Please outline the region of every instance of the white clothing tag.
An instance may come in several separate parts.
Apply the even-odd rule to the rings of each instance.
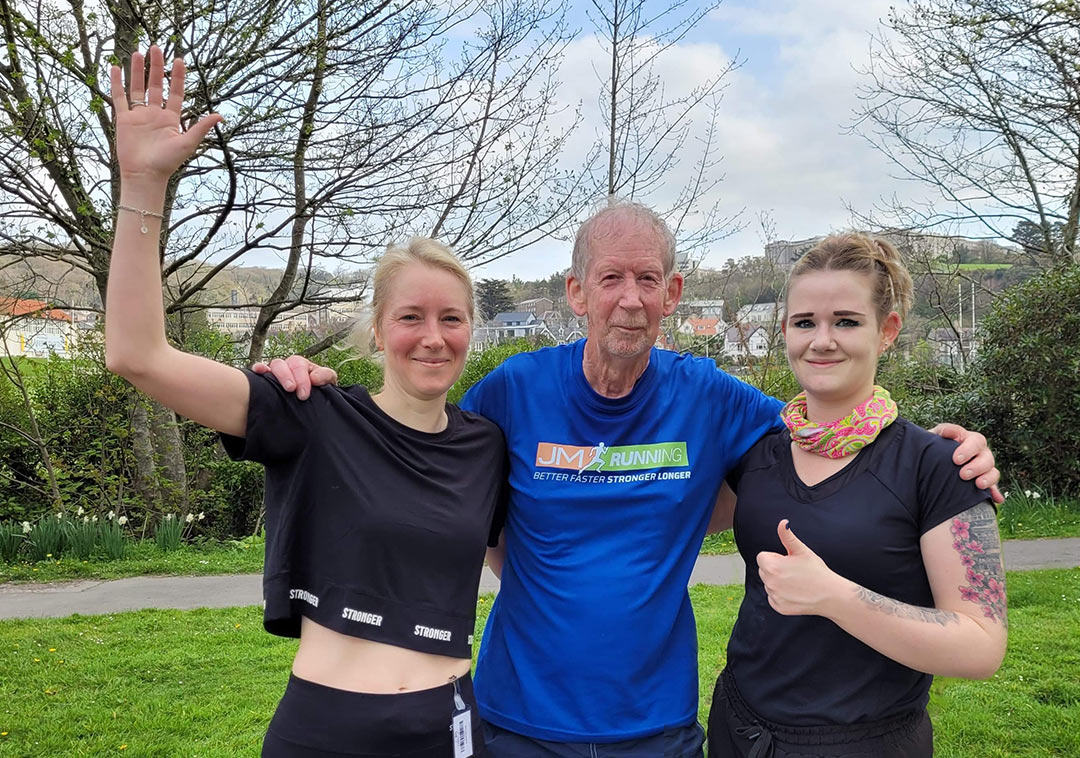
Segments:
[[[454,758],[470,758],[473,754],[471,719],[471,710],[464,710],[466,711],[454,715],[452,727],[454,751]]]

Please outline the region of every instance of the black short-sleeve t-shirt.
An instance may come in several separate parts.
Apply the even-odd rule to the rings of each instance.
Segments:
[[[815,486],[806,486],[795,474],[787,429],[769,433],[753,446],[727,478],[738,496],[734,525],[737,546],[747,565],[746,591],[728,647],[728,667],[744,699],[759,715],[778,724],[805,726],[867,722],[924,709],[932,677],[885,657],[821,616],[783,616],[772,609],[755,566],[760,551],[785,552],[777,534],[777,524],[786,517],[793,532],[836,573],[884,596],[925,608],[934,604],[920,549],[920,536],[950,518],[987,499],[987,493],[960,479],[952,458],[956,443],[932,434],[901,418],[892,423],[845,468]]]
[[[448,404],[446,430],[429,434],[400,424],[382,411],[362,386],[316,388],[307,401],[299,401],[270,377],[247,373],[251,390],[245,438],[221,435],[229,456],[265,464],[267,541],[264,574],[265,629],[280,636],[299,636],[301,615],[338,632],[424,652],[467,659],[471,653],[477,592],[486,545],[498,534],[505,495],[505,444],[501,431],[491,421]]]

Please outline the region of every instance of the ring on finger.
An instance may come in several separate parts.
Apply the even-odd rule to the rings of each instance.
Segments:
[[[141,106],[146,107],[147,105],[146,103],[142,102],[133,102],[129,105],[132,107]]]

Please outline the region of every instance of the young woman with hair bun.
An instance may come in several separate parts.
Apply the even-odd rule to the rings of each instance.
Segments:
[[[366,334],[384,354],[385,386],[374,396],[362,387],[319,387],[305,403],[271,376],[261,376],[182,352],[169,344],[165,335],[158,243],[168,180],[220,118],[214,114],[181,131],[184,66],[174,61],[167,101],[161,50],[151,47],[148,86],[143,81],[144,56],[136,52],[131,59],[130,105],[117,66],[111,72],[121,184],[107,294],[105,359],[109,368],[181,415],[219,431],[228,455],[265,464],[267,544],[264,577],[264,627],[271,633],[300,639],[289,682],[263,742],[263,758],[329,758],[333,756],[397,756],[403,758],[463,758],[485,752],[469,676],[478,584],[488,541],[501,530],[498,512],[504,480],[505,442],[497,425],[446,402],[447,392],[461,374],[470,342],[475,297],[468,274],[449,249],[430,239],[416,239],[388,250],[374,270],[372,331]]]
[[[986,492],[958,478],[951,458],[956,445],[901,418],[887,390],[874,383],[878,359],[896,339],[912,300],[912,280],[891,243],[857,233],[827,237],[795,264],[788,279],[783,326],[788,360],[803,391],[783,409],[785,429],[766,434],[742,459],[726,480],[739,498],[733,514],[736,543],[747,564],[746,591],[728,647],[727,665],[716,682],[709,722],[709,757],[867,756],[915,758],[933,755],[932,730],[926,708],[932,675],[986,679],[997,670],[1005,653],[1007,630],[1005,589],[995,511]]]

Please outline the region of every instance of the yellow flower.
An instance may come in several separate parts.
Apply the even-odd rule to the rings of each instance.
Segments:
[[[56,648],[51,648],[50,647],[49,652],[56,652]]]
[[[122,744],[119,748],[119,750],[124,750],[128,748],[127,744]]]
[[[241,628],[241,624],[237,623],[236,625],[235,623],[234,629],[238,629]]]
[[[6,731],[2,731],[4,732],[0,732],[0,736],[7,736],[9,733]]]

